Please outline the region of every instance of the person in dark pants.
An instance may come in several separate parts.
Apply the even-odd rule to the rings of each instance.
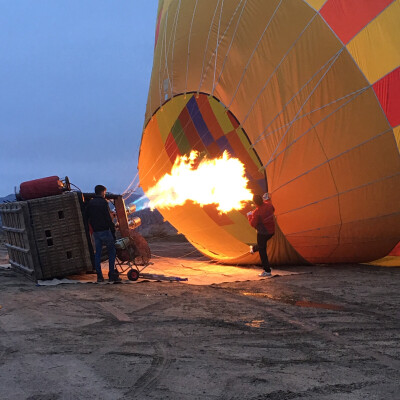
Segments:
[[[264,271],[258,276],[267,277],[271,276],[271,270],[267,254],[267,242],[275,234],[274,208],[269,198],[269,196],[266,192],[262,198],[260,195],[253,195],[253,201],[256,206],[255,210],[247,214],[250,225],[257,230],[257,246],[250,246],[250,252],[253,253],[259,251],[262,264]]]
[[[115,227],[111,217],[107,200],[105,199],[106,189],[103,185],[97,185],[95,188],[95,197],[89,201],[86,210],[86,215],[93,230],[93,235],[95,243],[95,266],[97,274],[97,282],[103,282],[104,280],[101,268],[101,256],[103,244],[106,245],[109,259],[109,282],[119,282],[121,280],[115,266],[116,251],[115,246]]]

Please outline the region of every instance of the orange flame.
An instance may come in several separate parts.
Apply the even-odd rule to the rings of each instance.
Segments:
[[[241,210],[246,204],[246,202],[252,199],[252,192],[247,188],[248,180],[245,176],[245,169],[241,161],[236,158],[231,158],[226,150],[221,157],[210,160],[206,158],[199,160],[199,153],[196,151],[192,151],[189,156],[179,156],[175,161],[170,174],[165,174],[157,183],[145,193],[150,200],[149,208],[170,208],[175,206],[182,205],[189,200],[202,206],[210,204],[215,204],[220,213],[226,213],[232,210]]]

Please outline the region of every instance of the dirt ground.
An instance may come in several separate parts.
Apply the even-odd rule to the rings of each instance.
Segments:
[[[400,268],[383,268],[353,265],[343,266],[285,267],[286,274],[277,274],[272,279],[257,279],[257,269],[247,269],[247,274],[255,279],[198,285],[140,280],[131,284],[71,284],[48,287],[38,286],[11,270],[0,269],[0,400],[113,399],[222,399],[275,400],[298,399],[314,400],[373,399],[400,399],[400,335]],[[167,262],[185,275],[182,265],[203,260],[188,244],[152,243],[155,265]],[[0,264],[6,263],[3,248],[0,252]],[[213,265],[223,273],[225,267]]]

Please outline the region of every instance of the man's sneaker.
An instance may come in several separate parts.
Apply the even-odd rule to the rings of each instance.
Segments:
[[[250,248],[250,254],[254,254],[259,251],[259,249],[258,245],[251,245],[249,246]]]
[[[101,276],[100,278],[98,275],[97,279],[97,283],[99,283],[104,282],[104,278]]]
[[[263,271],[262,273],[257,276],[261,277],[270,277],[272,276],[271,271]]]

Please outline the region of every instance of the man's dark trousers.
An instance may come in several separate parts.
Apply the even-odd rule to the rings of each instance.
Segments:
[[[274,235],[272,234],[265,234],[257,233],[257,249],[253,249],[259,251],[260,256],[262,264],[263,267],[266,272],[271,272],[271,271],[267,254],[267,243],[269,239]]]
[[[109,272],[111,276],[114,272],[114,268],[116,255],[115,243],[114,238],[110,230],[105,231],[101,231],[95,232],[93,234],[95,242],[95,247],[96,251],[95,256],[95,266],[98,276],[102,276],[101,265],[101,259],[102,247],[104,243],[107,248],[109,259]]]

